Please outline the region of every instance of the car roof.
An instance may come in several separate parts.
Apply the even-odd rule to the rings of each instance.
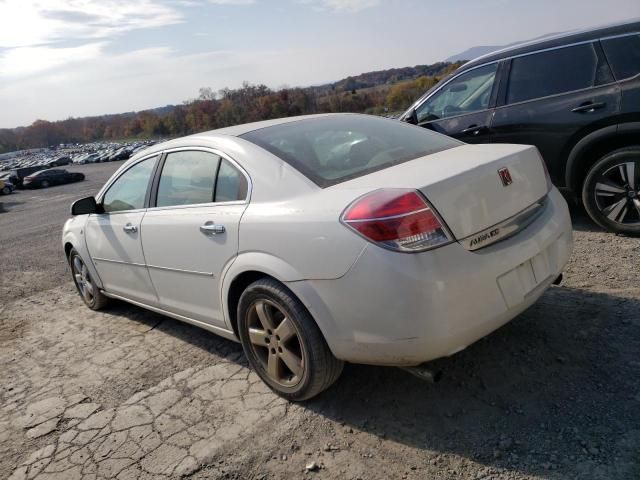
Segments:
[[[257,130],[278,125],[286,124],[308,119],[334,116],[351,115],[361,115],[352,113],[328,113],[326,114],[319,114],[305,115],[275,119],[243,124],[207,131],[159,143],[143,149],[137,152],[125,165],[133,163],[139,159],[171,148],[186,147],[200,144],[200,140],[211,140],[220,139],[226,137],[238,137],[244,134]]]
[[[629,33],[640,32],[640,19],[634,19],[621,23],[611,24],[604,26],[589,29],[572,31],[537,39],[532,41],[520,43],[500,50],[483,55],[465,64],[458,69],[456,73],[464,71],[479,65],[489,63],[511,57],[529,53],[541,50],[554,48],[564,46],[575,43],[587,42],[601,38],[629,34]]]

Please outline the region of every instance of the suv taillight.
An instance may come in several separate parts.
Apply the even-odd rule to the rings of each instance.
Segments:
[[[451,238],[442,222],[422,195],[415,190],[395,189],[381,189],[365,195],[355,200],[344,212],[341,218],[341,222],[368,240],[387,249],[403,252],[418,252],[427,250],[452,242]]]

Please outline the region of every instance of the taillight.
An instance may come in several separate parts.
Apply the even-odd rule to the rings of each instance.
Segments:
[[[451,242],[452,240],[442,222],[423,196],[415,190],[395,189],[381,189],[365,195],[356,200],[346,209],[341,218],[341,222],[368,240],[385,248],[403,252],[416,252],[428,250]]]

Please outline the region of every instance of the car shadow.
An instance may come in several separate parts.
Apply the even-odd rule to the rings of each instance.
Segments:
[[[640,314],[639,299],[563,287],[551,287],[535,305],[505,326],[454,356],[431,362],[432,367],[443,372],[443,379],[435,385],[425,382],[400,369],[347,364],[338,382],[325,393],[301,405],[316,414],[386,440],[424,451],[426,457],[434,453],[458,455],[489,467],[533,475],[590,477],[593,468],[621,470],[614,462],[622,462],[636,472],[638,444],[628,438],[629,432],[640,431],[640,396],[636,387],[640,382]],[[126,317],[162,331],[218,356],[248,366],[240,345],[181,322],[122,303],[116,303],[108,313]],[[617,478],[631,478],[624,473]]]
[[[6,213],[10,211],[12,207],[23,204],[25,202],[15,201],[8,201],[3,198],[0,198],[0,213]]]
[[[435,384],[426,383],[398,369],[349,365],[336,386],[306,405],[310,410],[363,431],[418,449],[460,455],[492,467],[514,470],[533,475],[548,475],[550,470],[565,474],[589,476],[590,461],[597,465],[627,455],[637,463],[637,446],[624,445],[625,433],[640,428],[638,385],[640,378],[640,363],[637,358],[640,347],[640,300],[553,286],[533,307],[499,330],[454,356],[433,362],[432,367],[443,372],[443,379]],[[620,443],[603,443],[602,437],[620,438]]]

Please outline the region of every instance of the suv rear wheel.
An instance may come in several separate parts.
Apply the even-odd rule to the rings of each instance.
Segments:
[[[616,150],[604,156],[589,170],[583,186],[582,198],[585,208],[592,219],[603,228],[612,232],[635,235],[640,234],[640,145]]]
[[[302,401],[315,396],[331,386],[341,374],[344,363],[334,357],[317,325],[303,304],[282,284],[272,278],[265,278],[257,281],[248,286],[241,296],[238,307],[238,332],[245,353],[252,368],[273,391],[291,401]]]

